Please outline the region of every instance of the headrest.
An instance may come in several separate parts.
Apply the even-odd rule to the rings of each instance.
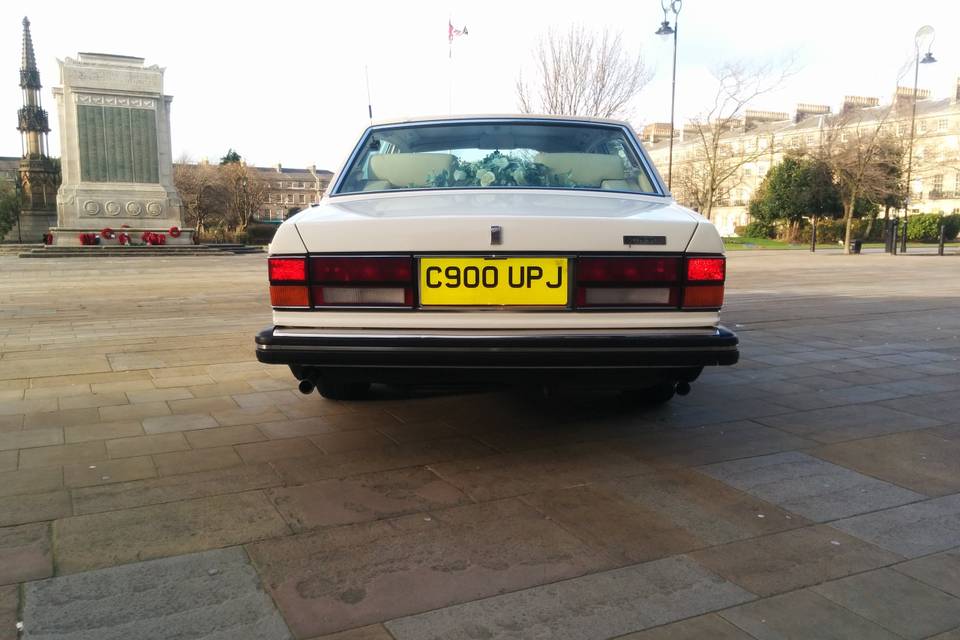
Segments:
[[[575,153],[538,153],[534,160],[548,167],[556,175],[569,175],[569,179],[577,185],[596,187],[600,187],[604,180],[622,180],[625,176],[623,161],[619,156],[607,154]]]
[[[428,175],[435,175],[444,170],[452,172],[456,161],[455,156],[443,153],[397,153],[370,156],[370,179],[384,180],[399,188],[410,187],[426,187]]]

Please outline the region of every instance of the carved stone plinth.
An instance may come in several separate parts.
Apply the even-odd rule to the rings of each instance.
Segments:
[[[118,231],[125,224],[137,239],[145,231],[164,233],[172,227],[182,227],[181,201],[173,184],[169,109],[172,97],[163,94],[163,70],[155,65],[147,67],[142,59],[124,56],[82,53],[77,58],[60,61],[61,86],[54,89],[58,107],[61,136],[63,178],[57,197],[57,226],[51,230],[55,244],[80,244],[78,233],[99,231],[107,227]],[[192,243],[193,230],[185,229],[179,238],[167,237],[167,244]]]

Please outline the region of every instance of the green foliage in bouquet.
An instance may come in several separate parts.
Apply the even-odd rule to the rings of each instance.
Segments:
[[[565,174],[557,174],[551,171],[544,165],[524,158],[502,153],[497,149],[478,161],[471,162],[458,160],[456,166],[452,171],[444,170],[427,176],[427,185],[431,187],[512,187],[516,186],[537,187],[555,186],[564,187],[573,187],[578,186],[569,179],[569,172]]]

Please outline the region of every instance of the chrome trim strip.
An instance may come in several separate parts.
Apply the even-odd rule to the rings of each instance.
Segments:
[[[276,328],[273,333],[274,337],[293,338],[325,338],[329,339],[354,337],[385,340],[415,338],[496,340],[506,338],[547,338],[609,336],[636,337],[660,337],[681,336],[708,337],[720,335],[716,328],[638,329],[592,329],[573,331],[565,329],[545,330],[501,330],[497,331],[483,330],[472,331],[452,330],[401,330],[339,329]]]

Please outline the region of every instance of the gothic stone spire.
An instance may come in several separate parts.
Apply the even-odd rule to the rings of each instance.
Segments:
[[[30,30],[30,23],[27,17],[22,20],[23,28],[23,42],[22,49],[21,68],[20,72],[21,80],[20,86],[24,89],[35,89],[39,90],[41,87]]]
[[[20,85],[23,95],[23,106],[18,112],[18,130],[23,134],[24,150],[24,157],[42,156],[46,154],[45,136],[49,131],[47,112],[42,108],[40,93],[41,85],[30,30],[30,23],[26,16],[23,20],[23,44],[20,74]]]

